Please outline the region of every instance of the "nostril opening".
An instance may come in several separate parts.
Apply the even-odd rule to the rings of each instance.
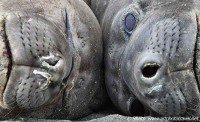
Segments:
[[[160,67],[158,64],[147,64],[143,67],[142,71],[142,75],[147,78],[150,78],[156,75],[157,72]]]
[[[133,117],[134,116],[144,116],[145,114],[145,109],[143,105],[140,101],[136,99],[136,101],[135,99],[131,105],[130,111]]]

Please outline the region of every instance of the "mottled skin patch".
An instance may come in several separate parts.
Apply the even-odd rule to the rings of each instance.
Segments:
[[[126,115],[132,115],[142,108],[137,108],[138,104],[134,104],[137,99],[156,116],[200,116],[200,108],[199,77],[199,23],[200,1],[196,0],[125,0],[121,1],[117,0],[93,0],[91,6],[99,21],[103,31],[103,35],[105,54],[105,77],[108,94],[115,105]],[[136,18],[135,26],[127,28],[126,17],[130,14]],[[127,29],[132,29],[131,32],[127,33]]]
[[[71,119],[78,118],[89,114],[101,107],[107,99],[103,85],[102,68],[102,52],[101,30],[97,20],[92,12],[87,5],[81,0],[57,0],[53,1],[49,0],[15,0],[9,1],[5,0],[1,0],[0,5],[0,58],[0,72],[1,76],[0,85],[0,118],[4,119],[24,117],[44,118]]]

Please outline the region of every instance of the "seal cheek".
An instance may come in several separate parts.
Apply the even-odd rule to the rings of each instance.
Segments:
[[[185,98],[181,92],[178,88],[175,88],[173,89],[168,93],[157,100],[153,101],[149,103],[150,108],[157,112],[158,113],[164,116],[178,116],[185,113],[186,109],[186,105]]]
[[[141,102],[150,108],[150,109],[163,116],[179,116],[185,114],[187,106],[186,98],[181,90],[181,89],[185,89],[186,81],[191,80],[189,81],[193,81],[196,79],[191,79],[192,74],[188,75],[188,70],[181,71],[181,73],[179,72],[170,72],[167,67],[168,67],[167,63],[166,62],[160,54],[158,54],[147,52],[145,52],[141,54],[133,65],[132,70],[133,71],[132,75],[132,79],[135,79],[132,84],[133,89],[134,89],[133,93],[138,97]],[[185,75],[179,77],[181,77],[185,79],[181,79],[176,75],[179,74],[183,74],[183,71]],[[185,76],[188,76],[187,79]]]
[[[179,88],[180,92],[182,93],[182,97],[184,97],[185,101],[185,113],[182,113],[182,115],[187,116],[191,116],[191,115],[195,116],[199,116],[200,102],[199,90],[198,87],[194,73],[195,72],[191,69],[186,70],[173,72],[171,74],[171,79],[173,80],[173,84],[171,84],[171,88]],[[181,111],[183,111],[184,109]]]
[[[22,80],[18,86],[16,98],[17,105],[21,108],[35,108],[40,106],[47,102],[50,98],[51,95],[45,90],[41,89],[38,82],[42,82],[47,80],[40,76],[31,76],[27,78]]]

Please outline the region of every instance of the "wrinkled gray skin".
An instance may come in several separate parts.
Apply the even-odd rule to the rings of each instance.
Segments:
[[[0,61],[1,65],[0,78],[0,118],[3,119],[25,117],[68,119],[73,119],[87,115],[103,105],[106,99],[105,97],[102,80],[102,51],[101,30],[96,18],[85,2],[81,0],[57,0],[53,1],[49,0],[13,0],[9,1],[5,0],[0,0]]]
[[[150,109],[154,115],[159,116],[200,116],[200,95],[199,90],[200,68],[199,50],[200,46],[199,29],[200,25],[199,21],[200,15],[200,0],[93,0],[92,9],[99,21],[103,31],[103,35],[105,54],[105,70],[106,84],[109,96],[115,105],[126,115],[133,115],[133,111],[138,111],[136,102],[136,98],[140,100],[147,109]],[[137,21],[131,32],[127,33],[127,28],[125,22],[125,17],[130,14],[134,15]]]

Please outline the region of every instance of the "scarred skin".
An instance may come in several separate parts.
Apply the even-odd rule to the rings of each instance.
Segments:
[[[104,57],[105,61],[105,81],[109,96],[115,105],[126,115],[131,115],[141,109],[136,102],[138,100],[144,105],[146,109],[150,110],[151,114],[155,116],[200,116],[200,105],[199,80],[200,76],[199,63],[199,44],[200,40],[199,36],[200,0],[120,0],[92,0],[91,8],[99,20],[103,33],[104,49],[105,53]],[[127,23],[126,22],[126,16],[128,19],[128,15],[131,15]]]
[[[30,1],[24,0],[13,0],[9,1],[5,0],[0,0],[0,58],[1,67],[0,74],[0,119],[6,119],[24,117],[44,118],[65,119],[72,119],[85,116],[101,107],[106,102],[106,95],[103,87],[102,66],[102,51],[101,30],[96,18],[85,2],[81,0],[57,0],[53,1],[49,0],[34,0]]]

